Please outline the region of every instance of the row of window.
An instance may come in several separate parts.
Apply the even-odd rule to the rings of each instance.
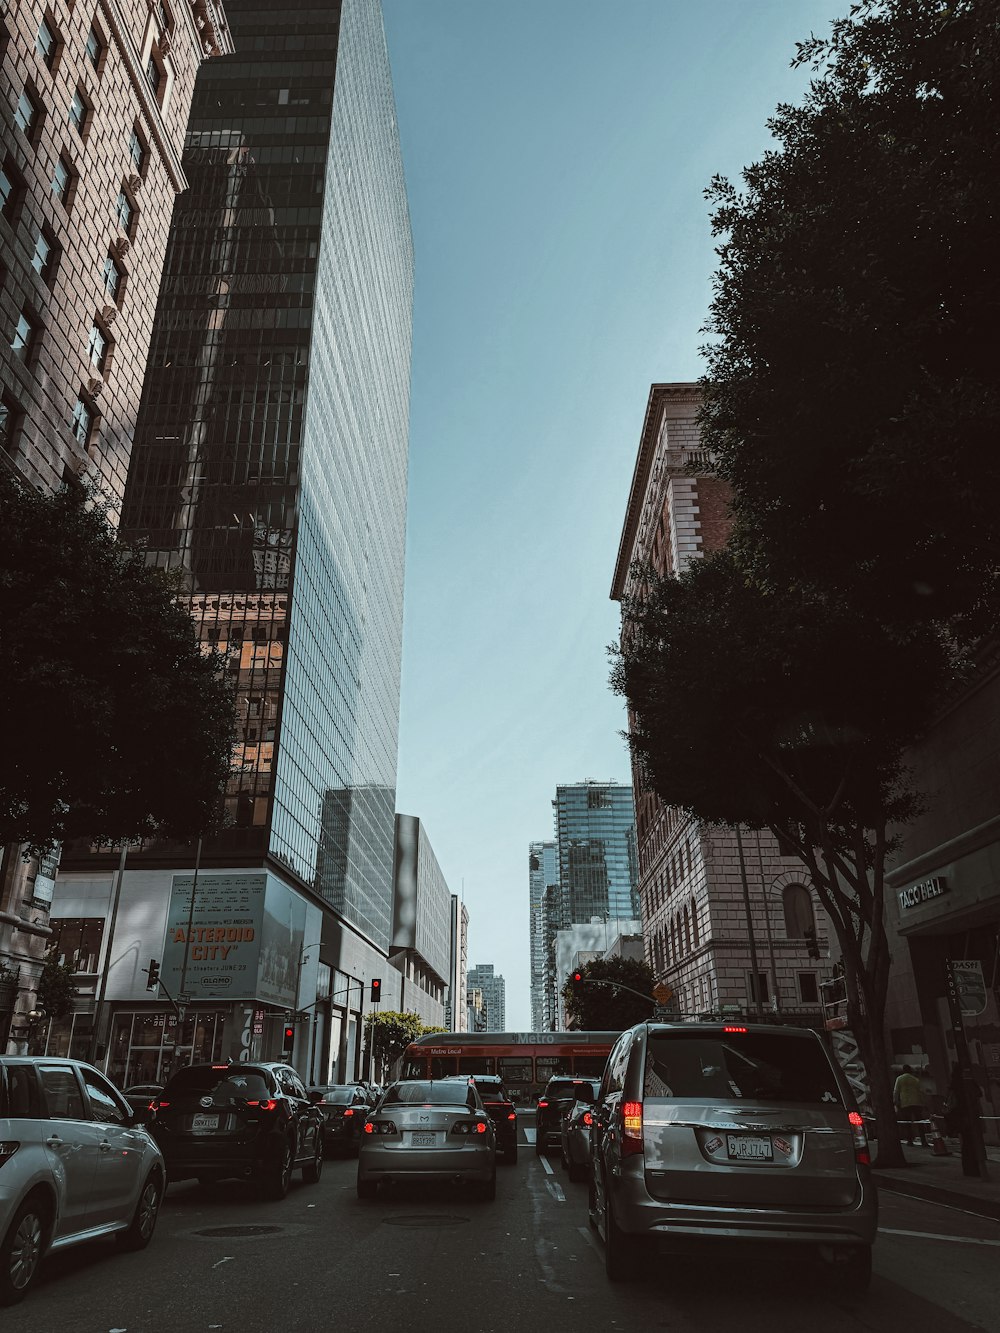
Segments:
[[[684,840],[666,863],[657,879],[646,890],[646,913],[649,917],[664,903],[671,892],[682,884],[685,878],[690,875],[693,863],[691,848],[688,842]]]

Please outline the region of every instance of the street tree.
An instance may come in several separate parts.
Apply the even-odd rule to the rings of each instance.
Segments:
[[[45,495],[7,477],[0,481],[0,652],[6,667],[4,762],[0,770],[0,841],[22,843],[37,853],[75,835],[110,844],[159,834],[187,840],[209,829],[218,817],[234,741],[234,701],[217,653],[200,649],[190,616],[176,603],[177,583],[118,541],[98,498],[76,486]]]
[[[377,1010],[365,1015],[365,1028],[373,1059],[373,1068],[383,1075],[402,1054],[408,1045],[419,1036],[446,1029],[425,1025],[418,1014],[408,1011]]]
[[[36,994],[36,1008],[43,1012],[46,1018],[61,1019],[71,1013],[77,993],[73,978],[74,974],[72,967],[68,964],[60,962],[56,946],[51,946],[46,953],[38,982]]]
[[[654,980],[651,968],[646,961],[619,957],[592,960],[571,975],[561,990],[569,1021],[577,1031],[619,1031],[650,1018],[654,1007],[652,992]]]
[[[909,783],[902,755],[949,678],[951,662],[947,641],[932,625],[912,627],[905,640],[843,601],[807,589],[764,587],[744,572],[733,552],[724,551],[694,563],[677,578],[658,579],[647,573],[636,595],[624,603],[622,643],[613,648],[612,687],[629,701],[631,730],[627,737],[644,784],[665,802],[706,823],[771,829],[785,852],[801,859],[837,934],[845,970],[848,1018],[865,1059],[879,1128],[879,1157],[883,1164],[901,1157],[894,1116],[883,1022],[890,961],[884,909],[886,860],[895,845],[892,830],[918,813],[921,798]]]
[[[1000,609],[1000,450],[1000,380],[996,375],[997,310],[1000,305],[1000,250],[995,243],[1000,190],[995,148],[1000,139],[1000,101],[995,94],[1000,45],[996,0],[860,0],[826,37],[801,43],[794,63],[812,70],[813,79],[801,105],[780,105],[769,124],[778,145],[745,170],[740,185],[717,177],[709,190],[719,257],[709,327],[701,439],[734,489],[735,542],[746,566],[771,576],[832,587],[891,625],[936,617],[969,638],[995,626]]]

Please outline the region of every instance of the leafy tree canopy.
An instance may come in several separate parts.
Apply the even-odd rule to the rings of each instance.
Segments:
[[[419,1015],[409,1011],[377,1010],[365,1015],[365,1025],[375,1058],[376,1066],[380,1068],[390,1067],[402,1054],[408,1044],[420,1036],[446,1029],[424,1025]]]
[[[590,961],[580,969],[581,980],[577,982],[571,976],[564,986],[562,993],[570,1021],[577,1031],[619,1031],[650,1018],[654,1004],[651,994],[654,981],[650,965],[643,960],[614,957]]]
[[[116,539],[101,503],[76,486],[47,496],[6,477],[0,483],[0,651],[7,670],[5,752],[0,777],[0,840],[26,843],[36,851],[75,835],[111,843],[159,834],[186,840],[210,828],[217,816],[234,740],[234,703],[217,654],[200,650],[190,616],[174,602],[177,587],[165,573],[149,567]]]
[[[51,948],[47,951],[40,975],[37,990],[37,1006],[49,1018],[60,1019],[72,1012],[76,990],[73,980],[73,969],[67,964],[60,963],[55,949]]]
[[[996,95],[1000,32],[996,0],[863,0],[822,39],[801,43],[795,63],[811,67],[815,76],[801,106],[781,105],[769,124],[780,146],[744,171],[742,189],[718,177],[710,189],[720,259],[710,317],[702,435],[735,491],[736,535],[746,566],[849,591],[856,604],[898,624],[936,616],[973,635],[996,621],[1000,598],[1000,450],[1000,379],[996,376],[1000,269],[995,223],[1000,209],[1000,100]]]

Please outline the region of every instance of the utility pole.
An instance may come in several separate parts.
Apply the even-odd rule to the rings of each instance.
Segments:
[[[108,979],[112,958],[112,951],[128,847],[128,842],[122,842],[119,863],[113,886],[103,969],[101,975],[94,1010],[92,1036],[87,1058],[89,1063],[95,1064],[98,1058],[99,1039],[105,1003]],[[105,1042],[104,1067],[106,1072],[109,1040]]]

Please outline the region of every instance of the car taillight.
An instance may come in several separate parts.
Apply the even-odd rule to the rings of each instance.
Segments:
[[[511,1111],[508,1115],[508,1120],[516,1120],[516,1113]]]
[[[748,1030],[745,1026],[724,1026],[722,1030],[724,1033],[733,1034],[735,1033],[746,1034]]]
[[[155,1112],[162,1109],[169,1109],[170,1105],[170,1101],[158,1100],[152,1100],[149,1105],[149,1110]]]
[[[593,1121],[593,1115],[588,1111],[583,1113],[582,1119],[582,1123],[587,1126],[592,1125]]]
[[[643,1153],[643,1108],[642,1103],[629,1101],[622,1104],[622,1139],[621,1150],[623,1156]]]
[[[0,1168],[14,1155],[20,1146],[19,1141],[0,1141]]]
[[[364,1134],[392,1134],[397,1132],[394,1122],[390,1121],[375,1122],[368,1120],[363,1127]]]
[[[266,1112],[272,1112],[278,1108],[278,1101],[271,1099],[264,1100],[247,1100],[245,1104],[248,1107],[253,1107]]]
[[[346,1117],[350,1116],[353,1117],[355,1113],[353,1108],[346,1108],[343,1112],[343,1116]]]
[[[848,1117],[853,1133],[856,1162],[862,1165],[870,1165],[870,1152],[863,1117],[858,1111],[851,1111]]]
[[[485,1134],[487,1131],[487,1126],[484,1122],[479,1122],[476,1126],[475,1132],[481,1134]]]
[[[543,1099],[538,1101],[537,1106],[540,1109],[546,1108],[548,1105],[548,1101]]]

